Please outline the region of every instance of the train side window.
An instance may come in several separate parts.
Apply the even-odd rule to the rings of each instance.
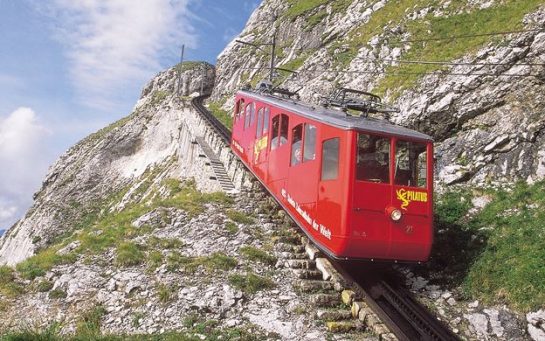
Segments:
[[[250,105],[252,106],[251,110],[251,114],[250,125],[251,126],[255,123],[256,119],[256,111],[255,104],[253,103]]]
[[[277,115],[273,117],[272,122],[272,132],[271,137],[272,135],[271,144],[271,150],[273,150],[277,148],[278,146],[278,139],[280,122],[280,115]]]
[[[338,175],[339,153],[339,138],[332,138],[323,142],[322,147],[322,165],[321,180],[333,180],[337,179]]]
[[[397,141],[396,146],[395,179],[395,184],[398,185],[416,187],[426,188],[427,176],[427,147],[425,143],[420,143],[404,141]]]
[[[240,99],[237,105],[235,113],[235,120],[237,121],[239,120],[242,115],[243,117],[244,109],[244,99]]]
[[[280,133],[280,146],[281,146],[287,143],[288,139],[288,137],[289,117],[285,114],[281,114]]]
[[[302,162],[303,144],[302,138],[303,130],[303,124],[299,124],[292,129],[292,137],[291,160],[291,165],[293,166],[298,164]]]
[[[312,160],[316,159],[315,158],[316,136],[316,134],[317,130],[315,126],[310,124],[305,124],[304,139],[304,162]]]
[[[356,179],[362,181],[366,181],[378,183],[389,183],[390,181],[389,175],[390,163],[390,150],[391,140],[388,138],[359,133],[357,142],[356,167]]]
[[[266,135],[268,132],[269,127],[269,123],[270,109],[267,107],[265,107],[264,112],[263,129],[263,134],[261,135]]]
[[[256,138],[261,137],[262,135],[263,117],[263,108],[260,108],[258,111],[257,123],[256,134]]]
[[[246,105],[245,116],[245,120],[244,129],[247,129],[250,125],[250,119],[252,114],[253,108],[253,103],[250,103]]]

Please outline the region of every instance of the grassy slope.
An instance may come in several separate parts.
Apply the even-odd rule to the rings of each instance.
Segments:
[[[486,195],[493,200],[478,214],[471,216],[466,215],[471,206],[470,201],[475,194],[467,192],[450,192],[440,197],[436,205],[436,227],[438,231],[432,259],[429,265],[433,272],[446,282],[454,286],[460,285],[468,298],[481,300],[488,303],[504,303],[519,310],[527,311],[545,307],[545,250],[543,242],[545,235],[545,195],[545,182],[540,182],[533,185],[517,184],[512,191],[500,190],[487,190],[477,195]]]

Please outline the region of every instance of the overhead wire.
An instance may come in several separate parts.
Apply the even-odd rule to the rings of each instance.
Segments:
[[[314,73],[324,73],[328,72],[342,74],[377,74],[400,75],[426,75],[437,74],[449,76],[494,76],[517,77],[541,77],[544,75],[528,73],[523,74],[517,73],[510,74],[505,72],[469,72],[465,73],[461,72],[445,72],[445,70],[437,70],[430,72],[403,72],[375,71],[339,71],[327,69],[309,69],[300,71],[290,71],[295,74]],[[378,63],[382,62],[427,65],[462,66],[535,66],[544,67],[545,63],[521,63],[467,62],[456,62],[440,61],[418,60],[370,59],[369,62]],[[495,32],[490,32],[478,34],[473,34],[443,37],[436,37],[421,39],[411,39],[390,43],[390,45],[394,45],[404,43],[411,43],[435,41],[465,39],[478,37],[503,35],[541,32],[545,32],[545,29],[528,29],[524,30],[503,31]],[[265,70],[266,68],[261,67],[259,68],[239,68],[243,70]],[[282,71],[288,71],[290,70],[283,70],[279,67],[278,69]]]
[[[390,43],[391,45],[395,45],[408,43],[414,43],[434,41],[467,39],[472,38],[491,36],[495,36],[504,35],[517,34],[537,32],[545,32],[545,29],[529,29],[525,30],[501,31],[496,32],[492,32],[477,34],[471,34],[454,36],[440,37],[436,37],[420,39],[408,39]]]

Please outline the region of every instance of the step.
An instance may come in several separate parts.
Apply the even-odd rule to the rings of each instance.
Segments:
[[[332,283],[328,281],[318,280],[301,280],[296,283],[296,286],[303,292],[309,293],[312,292],[320,292],[333,290],[333,285]]]
[[[340,295],[338,294],[325,294],[319,293],[321,294],[313,294],[311,297],[311,301],[315,306],[320,307],[334,307],[339,306],[341,302],[340,299]]]
[[[352,320],[352,316],[350,312],[348,310],[344,309],[319,309],[316,311],[316,315],[319,319],[327,321],[335,321]]]

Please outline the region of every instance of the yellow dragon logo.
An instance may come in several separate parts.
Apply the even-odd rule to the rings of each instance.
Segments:
[[[401,201],[401,208],[406,211],[408,207],[412,201],[422,202],[426,202],[428,201],[426,192],[418,192],[409,190],[405,190],[404,188],[396,190],[396,193],[397,199]]]

